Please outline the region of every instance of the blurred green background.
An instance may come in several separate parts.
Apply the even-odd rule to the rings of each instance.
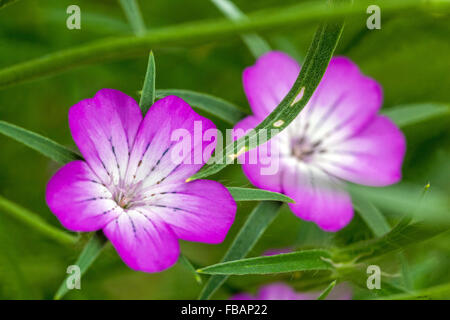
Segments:
[[[385,98],[383,108],[418,102],[450,103],[450,18],[445,14],[403,11],[394,15],[382,15],[382,30],[367,31],[365,17],[349,19],[336,54],[348,56],[358,64],[363,72],[382,84]],[[106,37],[112,37],[132,33],[120,6],[116,1],[22,0],[0,11],[0,68]],[[141,89],[147,64],[147,54],[117,61],[81,67],[50,77],[0,90],[0,119],[39,133],[67,146],[74,147],[67,123],[67,110],[78,101],[93,96],[100,88],[115,88],[137,98],[137,91]],[[65,246],[48,239],[0,211],[0,299],[51,299],[66,275],[66,268],[75,261],[83,245]],[[224,98],[247,110],[248,106],[242,87],[241,74],[244,68],[254,63],[254,59],[238,36],[194,46],[176,46],[155,49],[157,88],[184,88],[208,93]],[[72,290],[65,298],[78,299],[196,299],[201,287],[181,263],[164,272],[155,274],[145,274],[128,269],[109,245],[81,281],[82,290]],[[52,225],[60,225],[45,203],[45,184],[60,165],[6,137],[0,135],[0,195],[37,213]],[[448,195],[450,191],[450,141],[448,117],[441,117],[404,129],[408,142],[408,151],[404,166],[404,180],[420,185],[431,183],[431,191],[438,190]],[[266,232],[249,256],[256,256],[271,248],[341,245],[372,236],[359,216],[345,229],[336,234],[325,233],[309,223],[303,222],[285,208]],[[450,236],[447,232],[434,239],[407,249],[405,256],[413,290],[450,282]],[[148,29],[205,19],[220,18],[222,13],[208,0],[155,0],[139,2]],[[219,261],[255,203],[239,203],[236,220],[226,241],[218,246],[182,242],[182,251],[198,266],[210,265]],[[274,29],[262,34],[274,48],[285,50],[299,59],[304,56],[317,25],[313,24],[306,27]],[[259,277],[232,277],[214,298],[226,298],[233,292],[242,290],[253,291],[260,284],[282,279],[295,287],[316,275],[307,273]],[[251,186],[237,165],[228,167],[215,178],[228,186]],[[235,0],[236,4],[245,12],[298,3],[294,1],[261,0],[257,1]],[[82,30],[67,30],[66,25],[66,8],[73,3],[81,7]],[[391,255],[383,258],[380,264],[386,272],[398,273],[397,256]],[[374,298],[378,293],[354,285],[354,298]],[[362,269],[360,277],[367,276]]]

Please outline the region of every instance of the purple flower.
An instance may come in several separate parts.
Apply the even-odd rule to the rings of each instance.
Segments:
[[[194,136],[194,122],[201,123],[202,132],[216,128],[211,121],[195,113],[188,104],[178,97],[170,96],[155,102],[143,120],[138,104],[130,97],[113,89],[102,89],[93,98],[84,100],[71,107],[69,114],[69,124],[73,138],[85,160],[68,163],[53,176],[47,186],[46,199],[51,210],[68,230],[88,232],[102,229],[126,264],[133,269],[148,272],[158,272],[171,266],[176,262],[179,255],[178,239],[215,244],[223,241],[234,220],[236,205],[228,190],[218,182],[207,180],[197,180],[186,184],[185,180],[199,170],[203,163],[194,164],[176,163],[171,160],[170,154],[175,144],[170,138],[173,130],[182,129]],[[194,147],[204,149],[206,143],[202,140],[193,142],[186,157],[192,157]]]
[[[353,217],[353,210],[350,196],[345,190],[344,180],[359,184],[374,186],[384,186],[398,182],[401,178],[401,167],[406,147],[404,135],[387,117],[376,114],[382,105],[382,91],[380,85],[374,80],[363,75],[355,64],[347,58],[339,57],[332,59],[319,86],[302,112],[285,130],[268,142],[279,154],[279,163],[277,173],[266,174],[271,159],[267,159],[268,155],[260,151],[263,145],[241,156],[244,172],[250,181],[259,188],[283,193],[294,199],[296,203],[288,205],[296,215],[305,220],[313,221],[326,231],[336,231],[347,225]],[[295,81],[301,68],[294,59],[281,52],[270,52],[258,59],[255,65],[247,68],[243,74],[244,89],[254,114],[238,123],[235,128],[244,131],[254,128],[280,103]],[[257,158],[257,162],[249,163],[249,157]]]
[[[300,293],[295,291],[289,286],[280,282],[269,284],[261,287],[256,295],[252,295],[248,293],[242,293],[236,294],[231,297],[231,300],[314,300],[318,298],[321,293]],[[352,296],[352,293],[350,288],[344,284],[340,284],[333,289],[326,299],[327,300],[350,300]]]

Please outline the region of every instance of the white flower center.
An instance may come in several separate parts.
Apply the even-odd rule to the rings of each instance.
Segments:
[[[117,186],[114,187],[113,198],[117,205],[124,209],[130,209],[134,206],[137,205],[141,198],[139,184],[130,187],[128,186],[123,187]]]

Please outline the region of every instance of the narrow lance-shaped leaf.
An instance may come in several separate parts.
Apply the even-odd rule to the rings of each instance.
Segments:
[[[83,275],[95,260],[108,242],[107,238],[100,231],[92,234],[92,236],[87,243],[83,249],[80,255],[74,265],[79,267],[80,273],[80,277]],[[69,280],[70,274],[64,281],[59,288],[53,299],[57,300],[61,299],[69,290],[67,281]],[[68,270],[68,273],[75,272],[72,270]]]
[[[244,112],[231,103],[221,98],[206,94],[188,90],[178,89],[160,89],[155,91],[158,99],[171,95],[175,95],[183,99],[193,107],[213,115],[228,123],[228,124],[233,125],[247,115]]]
[[[202,284],[203,281],[202,280],[201,276],[197,273],[195,268],[191,262],[184,254],[180,254],[179,260],[186,268],[188,270],[191,272],[194,278],[198,284]]]
[[[382,113],[390,118],[397,125],[402,128],[411,125],[437,118],[450,116],[450,108],[448,105],[433,103],[424,103],[420,104],[414,104],[395,107],[382,111]]]
[[[136,0],[119,0],[119,2],[127,18],[128,22],[131,26],[133,30],[134,33],[139,36],[143,35],[146,31],[146,27],[138,4]]]
[[[250,150],[248,145],[248,141],[255,141],[259,145],[264,143],[272,137],[284,129],[294,120],[310,99],[324,74],[342,33],[343,27],[343,21],[333,22],[323,23],[317,30],[298,77],[294,84],[286,96],[282,101],[255,129],[250,131],[242,137],[226,146],[223,154],[215,155],[215,163],[205,166],[190,179],[196,179],[203,178],[218,172],[234,161],[240,155]],[[252,149],[257,145],[251,145]]]
[[[79,160],[83,158],[80,155],[57,143],[47,138],[35,133],[11,124],[4,121],[0,121],[0,133],[1,133],[13,139],[26,145],[31,148],[56,161],[64,164],[74,160]]]
[[[240,259],[247,255],[270,224],[275,218],[281,206],[280,202],[267,201],[259,203],[252,212],[234,240],[224,257],[221,261],[228,261]],[[202,300],[210,298],[214,293],[226,280],[228,276],[222,275],[212,275],[209,279],[202,290],[199,297]]]
[[[10,215],[31,227],[38,232],[63,244],[73,244],[77,241],[77,237],[55,227],[49,224],[43,219],[38,215],[12,202],[1,196],[0,197],[0,212]]]
[[[248,188],[234,187],[227,187],[233,197],[235,201],[261,201],[266,200],[286,202],[291,203],[296,202],[292,199],[282,194],[265,190],[259,189]]]
[[[357,210],[361,217],[376,237],[380,237],[390,231],[390,226],[384,216],[377,207],[376,207],[364,197],[356,194],[352,194],[352,202],[355,209]]]
[[[296,252],[269,256],[258,257],[220,263],[203,268],[197,271],[201,273],[221,275],[238,275],[261,274],[271,274],[291,272],[313,270],[332,270],[333,266],[326,260],[331,258],[331,254],[325,250],[305,250]]]
[[[257,58],[266,53],[272,50],[268,42],[262,37],[256,33],[247,33],[241,35],[241,38],[255,58]],[[236,21],[248,18],[232,1],[228,0],[211,0],[222,13],[231,20]],[[301,62],[304,58],[298,51],[296,47],[292,44],[288,38],[282,35],[277,35],[274,39],[276,49],[287,53],[298,61]]]
[[[144,116],[153,104],[155,100],[155,88],[156,72],[155,61],[154,57],[153,52],[150,52],[149,57],[143,88],[141,92],[141,96],[140,98],[139,105]]]
[[[255,33],[248,33],[240,36],[249,49],[252,54],[256,58],[271,50],[270,45],[261,37]],[[244,19],[248,19],[246,15],[232,2],[229,0],[211,0],[222,13],[231,20],[236,21]]]
[[[335,286],[336,284],[336,280],[333,280],[326,289],[321,293],[317,299],[318,300],[325,300],[326,298],[331,292]]]
[[[334,255],[333,260],[336,261],[348,261],[356,258],[359,261],[365,261],[388,253],[397,251],[411,245],[413,245],[432,238],[446,231],[450,230],[450,226],[440,225],[427,225],[422,222],[411,223],[411,218],[407,216],[399,222],[391,231],[380,238],[358,242],[341,249]]]
[[[450,294],[450,283],[447,283],[429,288],[425,288],[406,293],[402,293],[388,296],[384,296],[379,299],[386,300],[447,300]]]
[[[450,226],[450,220],[448,199],[447,195],[438,189],[430,190],[425,198],[420,196],[424,189],[423,187],[407,183],[401,183],[396,185],[380,188],[368,187],[350,184],[349,189],[352,195],[364,198],[380,209],[393,214],[402,215],[414,215],[414,217],[427,223],[438,224]]]
[[[408,260],[405,254],[405,252],[399,252],[397,255],[401,267],[402,281],[406,290],[409,291],[413,289],[413,284],[411,274],[411,272]]]

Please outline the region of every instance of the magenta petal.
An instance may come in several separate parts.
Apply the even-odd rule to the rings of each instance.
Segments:
[[[326,300],[351,300],[353,295],[353,291],[351,287],[346,283],[341,283],[336,286],[330,293],[327,297]]]
[[[274,283],[265,286],[260,289],[257,296],[257,300],[297,300],[297,294],[292,288],[287,285],[283,283]]]
[[[239,293],[237,294],[236,294],[231,297],[230,296],[230,300],[255,300],[255,298],[251,295],[247,293]]]
[[[377,116],[375,120],[366,128],[362,132],[347,140],[337,144],[328,150],[328,152],[323,154],[322,167],[331,173],[343,179],[356,183],[373,186],[384,186],[398,182],[401,178],[401,168],[406,149],[406,141],[401,131],[386,116]]]
[[[196,180],[192,182],[173,185],[162,186],[156,190],[152,189],[153,196],[151,202],[146,208],[154,212],[160,216],[163,221],[169,225],[179,239],[190,241],[209,243],[220,243],[225,239],[226,235],[234,220],[236,209],[236,203],[227,189],[218,182],[210,180]]]
[[[216,127],[210,120],[199,115],[183,100],[175,96],[168,96],[156,102],[149,110],[139,129],[130,158],[126,183],[131,184],[143,181],[144,186],[149,186],[163,182],[177,182],[184,181],[198,171],[209,158],[215,146],[216,140],[208,141],[202,138],[205,133],[216,133]]]
[[[241,293],[233,295],[230,299],[233,300],[311,300],[315,299],[313,294],[302,293],[298,293],[292,288],[286,284],[280,282],[276,282],[264,286],[260,288],[256,296],[253,296],[247,293]]]
[[[353,216],[353,210],[350,196],[343,188],[342,183],[337,179],[314,167],[300,163],[295,166],[285,167],[283,171],[283,185],[284,193],[294,199],[297,203],[289,205],[294,214],[305,220],[313,221],[321,228],[326,231],[338,231],[347,225],[351,220]]]
[[[342,141],[358,134],[374,121],[382,103],[382,90],[380,85],[374,80],[363,75],[355,63],[344,57],[338,57],[332,59],[317,89],[305,108],[287,129],[292,136],[300,136],[309,143],[319,145],[322,150],[326,151]]]
[[[300,66],[295,60],[282,52],[272,51],[260,57],[253,66],[246,68],[243,73],[243,82],[244,90],[247,96],[250,105],[254,114],[263,119],[279,104],[291,88],[295,81],[300,71]]]
[[[313,292],[309,293],[302,293],[294,291],[294,289],[284,283],[278,282],[270,284],[261,287],[256,297],[247,293],[239,293],[234,295],[229,299],[234,300],[316,300],[320,293]],[[330,294],[325,300],[350,300],[352,296],[352,289],[345,284],[339,284]]]
[[[82,231],[87,232],[99,230],[121,213],[122,209],[112,200],[112,196],[109,190],[100,182],[96,176],[84,161],[75,161],[67,164],[58,171],[48,183],[46,191],[46,200],[48,205],[51,210],[57,217],[64,227],[73,231]]]
[[[179,255],[179,245],[176,237],[170,227],[166,224],[156,215],[150,211],[140,208],[128,210],[117,218],[109,223],[103,230],[106,237],[110,240],[120,256],[127,265],[134,270],[146,272],[159,272],[168,268],[175,264]]]
[[[136,133],[142,120],[141,112],[135,100],[125,94],[113,89],[101,89],[93,98],[83,100],[70,108],[69,113],[69,124],[73,138],[79,149],[89,165],[102,182],[108,184],[112,183],[117,184],[120,178],[125,176],[128,162],[128,156],[135,138]]]
[[[263,170],[267,169],[268,165],[263,165],[261,161],[256,164],[242,164],[243,171],[246,176],[253,185],[259,188],[270,191],[275,192],[281,192],[283,191],[281,183],[281,177],[280,173],[268,174],[269,175],[262,174]],[[259,156],[258,159],[262,159]]]
[[[289,286],[283,283],[273,283],[263,287],[260,289],[256,298],[258,300],[310,300],[314,299],[312,295],[298,293]]]
[[[332,59],[319,85],[305,109],[300,115],[308,126],[305,133],[313,141],[322,141],[323,146],[333,145],[334,143],[352,135],[364,128],[373,119],[380,108],[382,103],[382,90],[380,85],[374,80],[363,75],[352,61],[344,57],[338,57]]]

